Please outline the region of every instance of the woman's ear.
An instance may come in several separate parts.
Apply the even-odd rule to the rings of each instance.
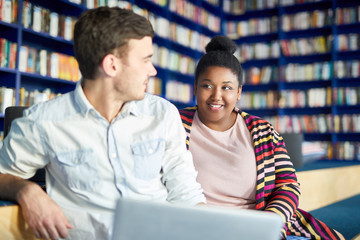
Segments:
[[[238,89],[237,96],[237,100],[240,100],[242,91],[242,87],[241,85]]]

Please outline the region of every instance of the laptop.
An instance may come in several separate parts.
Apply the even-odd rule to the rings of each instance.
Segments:
[[[279,240],[281,229],[283,225],[281,217],[276,214],[267,212],[252,210],[233,210],[214,208],[205,206],[187,207],[163,203],[148,202],[136,200],[120,199],[117,204],[114,222],[112,240],[236,240]]]

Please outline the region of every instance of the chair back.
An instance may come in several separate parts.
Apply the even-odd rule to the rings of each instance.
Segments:
[[[27,106],[10,106],[5,109],[4,128],[4,139],[8,134],[10,130],[12,122],[15,119],[23,116],[23,114],[24,110],[28,108]],[[45,169],[39,169],[33,177],[29,179],[29,180],[40,183],[45,183]]]
[[[29,107],[23,106],[10,106],[5,109],[4,128],[4,138],[6,137],[10,130],[12,121],[17,118],[22,117],[23,115],[24,110],[28,108]]]
[[[282,133],[281,136],[283,137],[287,151],[293,164],[296,169],[300,168],[304,165],[302,149],[302,145],[304,140],[304,137],[302,133]]]

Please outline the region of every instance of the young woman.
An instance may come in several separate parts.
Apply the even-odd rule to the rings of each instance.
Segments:
[[[196,69],[194,91],[197,101],[197,106],[180,110],[181,117],[187,134],[187,146],[193,155],[195,167],[198,172],[197,179],[202,186],[209,205],[243,209],[253,209],[277,213],[283,218],[284,226],[281,237],[285,239],[289,235],[288,239],[344,239],[342,235],[329,227],[306,212],[298,208],[300,189],[294,169],[288,154],[282,137],[277,133],[269,122],[241,111],[234,106],[241,96],[243,77],[243,73],[240,63],[233,54],[236,49],[236,43],[223,36],[215,36],[206,47],[206,53],[200,60]]]

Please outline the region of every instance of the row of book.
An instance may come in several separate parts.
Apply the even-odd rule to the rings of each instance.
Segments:
[[[306,90],[298,90],[294,89],[277,91],[272,90],[264,92],[263,91],[253,92],[243,92],[242,95],[241,100],[239,103],[240,108],[245,109],[260,109],[285,108],[293,108],[316,107],[320,107],[331,106],[332,102],[332,93],[331,86],[327,88],[313,88]]]
[[[51,99],[60,94],[58,93],[53,92],[52,90],[48,88],[43,90],[44,91],[34,90],[26,90],[23,86],[19,91],[19,101],[18,105],[21,106],[31,106],[38,103]],[[16,92],[13,88],[9,88],[4,86],[3,86],[1,87],[0,88],[0,113],[4,113],[6,108],[10,106],[15,106]]]
[[[153,64],[163,68],[167,69],[184,74],[188,74],[192,75],[194,73],[196,64],[195,60],[188,56],[179,53],[164,47],[153,44],[153,53],[152,60]]]
[[[313,2],[317,2],[320,0],[223,0],[223,8],[224,12],[236,15],[240,15],[245,13],[249,11],[261,10],[266,9],[271,9],[275,8],[279,6],[288,6],[298,4],[309,3]]]
[[[275,81],[279,79],[286,82],[297,82],[326,80],[330,80],[334,77],[339,79],[348,78],[360,78],[360,60],[351,60],[345,61],[339,60],[334,62],[327,61],[323,62],[316,62],[307,64],[293,63],[288,64],[280,67],[280,72],[275,66],[253,67],[245,70],[246,83],[252,84],[267,83],[271,81]]]
[[[224,12],[229,13],[236,15],[244,14],[247,11],[259,10],[264,9],[275,8],[278,4],[278,0],[223,0],[223,8]]]
[[[334,126],[333,128],[333,132],[338,133],[359,133],[360,131],[360,127],[359,123],[360,119],[360,115],[358,114],[345,114],[343,115],[334,115],[333,118],[333,122]]]
[[[310,3],[319,2],[324,0],[280,0],[279,4],[282,6],[287,6],[299,4]]]
[[[284,108],[293,108],[316,107],[322,107],[331,106],[332,100],[332,91],[331,86],[327,88],[313,88],[306,90],[296,90],[298,89],[282,90],[280,92],[279,107]]]
[[[264,59],[277,58],[280,56],[280,48],[279,41],[275,40],[274,41],[268,42],[251,43],[247,44],[240,44],[238,50],[235,54],[236,58],[237,56],[239,60],[241,62],[252,60]]]
[[[360,120],[360,114],[346,114],[342,115],[322,114],[316,115],[284,115],[268,116],[262,117],[271,123],[278,132],[310,133],[360,133],[360,124],[358,124]]]
[[[360,35],[355,33],[350,33],[352,34],[340,34],[336,36],[335,45],[335,50],[340,51],[355,51],[360,49],[360,44],[359,37]]]
[[[48,88],[45,89],[41,91],[37,89],[35,90],[26,90],[23,86],[19,91],[19,105],[22,106],[31,106],[35,104],[49,100],[59,95],[61,95],[60,93],[56,93],[50,89]]]
[[[70,81],[78,81],[81,77],[81,76],[76,59],[72,56],[54,52],[51,52],[44,49],[39,50],[39,49],[27,46],[21,46],[19,56],[19,65],[18,69],[23,72],[37,73],[43,76],[49,76],[47,77],[57,78]]]
[[[71,41],[73,38],[73,31],[74,25],[77,19],[72,16],[63,15],[32,3],[28,0],[24,0],[23,3],[22,24],[25,28],[29,28],[37,32],[43,32],[48,34],[54,37],[60,37],[66,40]]]
[[[288,64],[280,67],[279,76],[276,67],[268,66],[260,67],[252,67],[245,70],[246,72],[245,76],[247,80],[246,83],[253,84],[263,83],[267,83],[274,80],[280,79],[286,82],[299,82],[308,81],[329,80],[334,77],[339,79],[348,78],[360,78],[360,60],[351,60],[345,61],[339,60],[334,62],[327,61],[323,62],[316,62],[307,64],[293,63]],[[265,76],[269,76],[269,70],[271,74],[270,78]]]
[[[0,67],[14,69],[16,68],[16,57],[17,47],[17,43],[13,42],[10,41],[4,38],[0,38]]]
[[[262,67],[251,67],[247,69],[245,69],[245,83],[248,84],[252,85],[263,84],[267,84],[271,82],[277,82],[279,78],[279,68],[275,66],[266,66]]]
[[[16,23],[18,20],[18,0],[0,0],[0,21],[3,21],[9,23]]]
[[[286,82],[294,82],[311,81],[326,80],[330,80],[333,76],[333,66],[332,62],[326,61],[324,62],[316,62],[307,64],[293,63],[288,64],[280,67],[280,79]]]
[[[217,7],[220,6],[220,1],[218,0],[205,0],[205,2],[209,3]]]
[[[360,87],[346,87],[334,88],[328,87],[326,88],[313,88],[306,90],[292,89],[286,90],[282,90],[278,92],[274,91],[260,92],[243,92],[240,104],[241,108],[246,109],[257,109],[274,108],[278,107],[283,108],[294,108],[317,107],[330,107],[332,104],[340,106],[355,106],[360,105]]]
[[[336,8],[336,10],[335,23],[338,25],[344,24],[348,24],[360,22],[360,6],[356,6],[358,7],[342,8]]]
[[[328,114],[321,114],[317,115],[294,115],[272,116],[268,116],[263,118],[268,120],[274,127],[277,131],[282,132],[306,133],[327,133],[332,132],[333,126],[333,120],[332,115]]]
[[[170,40],[181,45],[200,51],[204,52],[206,44],[210,41],[210,37],[193,30],[189,29],[189,28],[177,23],[169,21],[168,19],[154,14],[150,12],[146,9],[134,5],[130,8],[138,14],[148,18],[152,25],[156,34],[159,36]]]
[[[262,92],[242,92],[240,101],[238,101],[237,106],[241,109],[245,110],[262,109],[273,109],[278,108],[279,104],[279,92],[274,90],[268,90],[270,91]]]
[[[256,35],[267,34],[272,33],[276,33],[278,30],[278,18],[277,16],[273,16],[269,18],[252,18],[248,20],[244,21],[229,21],[225,22],[224,27],[224,33],[228,36],[232,38],[235,38]]]
[[[345,61],[339,60],[334,62],[334,75],[335,77],[340,79],[345,78],[359,78],[360,76],[360,61],[358,60],[349,60]]]
[[[234,54],[238,58],[240,62],[244,62],[252,60],[256,60],[276,58],[280,57],[280,49],[284,56],[302,56],[314,54],[322,54],[331,52],[333,42],[331,36],[316,36],[318,37],[306,38],[274,40],[269,42],[264,42],[244,44],[239,44],[239,50]],[[335,50],[340,51],[356,51],[360,49],[360,35],[354,33],[352,34],[341,34],[337,36],[335,43]]]
[[[343,142],[338,142],[334,144],[334,148],[333,155],[335,159],[349,161],[360,161],[360,142],[352,142],[347,141]]]
[[[353,161],[360,161],[360,142],[352,142],[348,141],[331,143],[326,141],[313,141],[309,142],[304,142],[302,147],[303,156],[305,161],[308,159],[313,160],[311,159],[318,160],[324,160],[326,159],[330,161],[332,160]],[[316,159],[312,158],[316,156]]]
[[[318,37],[306,38],[286,39],[280,40],[280,44],[282,52],[284,56],[302,56],[316,54],[320,54],[329,53],[331,50],[332,39],[331,36],[316,36]]]
[[[80,5],[84,5],[86,8],[90,9],[100,7],[102,6],[117,7],[129,9],[131,9],[131,4],[129,1],[123,0],[69,0],[69,1]],[[164,6],[167,4],[167,0],[150,0],[153,2],[159,5]]]
[[[100,6],[118,6],[126,8],[131,8],[136,12],[148,18],[152,23],[157,34],[162,37],[170,39],[182,45],[201,51],[203,51],[204,47],[210,38],[206,36],[181,25],[174,23],[170,23],[168,19],[163,18],[149,12],[145,9],[141,9],[135,5],[131,5],[131,3],[126,1],[100,1],[98,2],[94,2],[95,5],[86,6],[90,8]],[[67,40],[72,40],[73,36],[73,31],[74,25],[77,19],[71,16],[62,15],[32,3],[28,0],[23,1],[22,23],[25,28],[29,28],[35,31],[47,33],[54,37],[61,37]],[[89,5],[89,2],[85,3]]]
[[[332,25],[331,24],[333,15],[331,8],[326,10],[316,10],[312,11],[300,12],[293,14],[284,14],[281,19],[281,22],[282,30],[286,32],[296,30],[304,30],[314,28],[319,28]]]
[[[186,103],[191,103],[193,99],[193,95],[192,84],[182,82],[174,80],[167,80],[165,88],[166,88],[165,93],[165,95],[166,99],[179,102]]]
[[[210,41],[210,37],[207,36],[182,25],[175,23],[176,22],[171,22],[167,19],[153,14],[149,14],[149,20],[152,24],[153,27],[156,34],[163,38],[169,39],[181,45],[200,51],[204,52],[206,44]]]
[[[221,25],[221,21],[220,17],[210,13],[210,12],[203,8],[196,5],[195,4],[188,0],[170,0],[168,6],[169,10],[182,16],[194,22],[204,26],[215,32],[220,32]]]
[[[333,93],[333,103],[340,106],[349,106],[360,105],[360,87],[341,87],[339,88],[334,88],[332,89]]]

